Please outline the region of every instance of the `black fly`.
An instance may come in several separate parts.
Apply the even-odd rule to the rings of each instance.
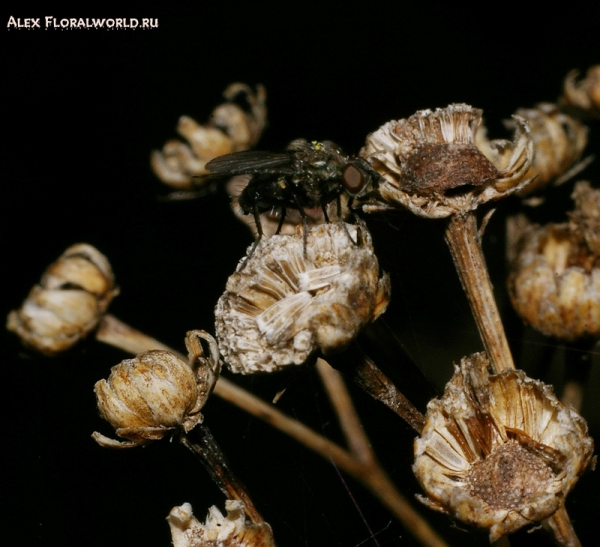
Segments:
[[[306,235],[307,221],[306,209],[321,208],[328,223],[327,204],[337,201],[338,217],[341,213],[340,197],[344,192],[349,196],[348,207],[350,208],[354,198],[361,197],[369,191],[372,183],[379,175],[361,158],[348,156],[334,143],[330,141],[317,142],[298,139],[290,143],[284,152],[280,153],[253,150],[236,152],[215,158],[206,164],[206,169],[218,177],[248,174],[252,177],[239,196],[239,205],[244,214],[252,214],[256,224],[259,241],[263,233],[260,217],[262,213],[278,209],[281,215],[277,232],[281,229],[288,209],[299,210]]]

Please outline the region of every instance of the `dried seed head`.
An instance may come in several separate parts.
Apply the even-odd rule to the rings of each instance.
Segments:
[[[12,311],[8,314],[7,328],[17,334],[25,345],[45,355],[55,355],[71,347],[95,328],[113,298],[118,294],[118,290],[114,285],[114,278],[108,259],[91,245],[77,244],[68,248],[44,273],[39,285],[34,286],[20,309]]]
[[[490,161],[475,145],[475,135],[481,122],[481,111],[465,104],[453,104],[444,109],[420,111],[407,119],[389,122],[367,137],[366,144],[361,154],[382,176],[378,187],[381,201],[369,201],[363,208],[367,211],[378,211],[401,204],[419,216],[438,218],[472,210],[482,203],[503,197],[522,188],[528,181],[523,178],[533,158],[532,144],[527,123],[521,118],[515,117],[517,127],[514,142],[494,141],[490,145],[490,150],[506,149],[510,151],[508,159],[499,154]]]
[[[571,223],[553,224],[542,227],[524,222],[510,252],[513,257],[508,283],[512,303],[518,313],[525,321],[544,334],[571,341],[583,337],[600,338],[600,256],[598,252],[598,225],[600,214],[600,190],[591,191],[588,185],[579,183],[574,194],[579,205],[571,216]]]
[[[600,65],[595,65],[589,69],[584,79],[577,83],[577,78],[580,73],[576,70],[571,71],[566,77],[564,85],[564,93],[561,99],[561,105],[567,108],[571,107],[585,115],[598,119],[600,119]]]
[[[108,379],[97,382],[94,388],[100,415],[114,427],[118,436],[128,440],[119,441],[108,438],[96,432],[92,436],[102,446],[112,448],[130,448],[163,438],[169,432],[179,428],[187,432],[203,420],[200,410],[206,402],[217,380],[220,370],[217,342],[204,331],[189,331],[185,342],[189,353],[189,364],[168,351],[156,350],[145,352],[132,359],[125,360],[112,368]],[[210,355],[206,358],[200,340],[205,340],[209,345]]]
[[[266,124],[266,92],[263,86],[259,85],[255,94],[247,84],[235,83],[229,85],[223,94],[227,102],[216,107],[206,125],[201,125],[188,116],[181,116],[176,131],[190,143],[188,144],[175,140],[168,141],[164,146],[162,151],[153,151],[151,157],[151,166],[155,173],[164,183],[181,190],[198,189],[198,184],[193,178],[209,174],[205,167],[206,163],[215,157],[229,153],[250,148],[258,141]],[[244,110],[234,101],[242,95],[250,109]]]
[[[531,165],[524,178],[532,182],[517,193],[523,197],[541,188],[553,181],[558,185],[572,176],[571,168],[580,157],[587,143],[587,128],[573,118],[561,112],[556,105],[548,103],[542,103],[531,109],[518,109],[516,115],[529,123],[534,147],[534,156]],[[509,160],[511,150],[507,148],[497,148],[493,149],[487,139],[485,130],[480,130],[477,134],[476,143],[481,150],[492,162],[499,156],[505,156],[505,161]],[[517,129],[517,124],[513,119],[505,122],[508,128]]]
[[[216,329],[219,346],[225,362],[236,373],[270,372],[291,364],[303,364],[313,352],[319,350],[325,354],[343,350],[356,336],[362,327],[373,321],[384,311],[389,301],[390,287],[388,275],[380,277],[378,262],[373,250],[371,238],[364,224],[352,225],[341,223],[331,223],[315,227],[304,237],[300,229],[293,237],[280,235],[262,239],[250,257],[241,261],[237,271],[229,278],[224,295],[220,299],[216,308]]]
[[[205,524],[200,523],[193,515],[191,504],[185,503],[181,506],[173,508],[167,518],[170,528],[174,547],[274,547],[275,545],[271,528],[267,523],[253,524],[246,519],[243,502],[228,499],[225,503],[228,516],[223,516],[216,506],[210,507]]]
[[[588,436],[586,423],[576,412],[563,406],[554,395],[551,387],[529,378],[520,370],[508,370],[496,375],[489,374],[489,362],[483,352],[464,359],[447,385],[443,397],[429,402],[424,430],[415,443],[415,461],[413,469],[428,497],[420,499],[431,508],[446,513],[467,524],[489,529],[491,542],[526,525],[549,517],[561,506],[581,473],[593,463],[593,440]]]

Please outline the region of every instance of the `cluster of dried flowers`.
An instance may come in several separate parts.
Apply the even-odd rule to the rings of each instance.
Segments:
[[[582,417],[555,397],[552,388],[515,369],[492,292],[480,245],[474,212],[480,205],[512,195],[528,196],[551,183],[562,183],[588,164],[579,161],[587,142],[587,129],[576,113],[598,118],[600,67],[593,67],[581,83],[569,74],[563,98],[556,105],[547,103],[517,111],[509,125],[516,132],[513,141],[487,139],[480,110],[464,104],[418,112],[409,118],[389,122],[368,136],[360,155],[380,176],[375,187],[363,197],[360,208],[367,213],[404,208],[423,218],[450,218],[446,237],[487,351],[462,359],[441,398],[429,402],[427,413],[411,423],[420,433],[414,445],[414,471],[426,495],[420,498],[428,506],[468,524],[489,530],[491,542],[524,526],[555,518],[580,475],[593,464],[593,442]],[[220,375],[222,361],[235,374],[269,373],[291,365],[306,365],[315,358],[345,351],[363,328],[383,314],[390,300],[390,279],[381,272],[366,223],[326,222],[326,215],[316,216],[310,230],[292,210],[283,233],[272,230],[248,251],[229,280],[215,310],[217,342],[203,330],[187,333],[188,363],[172,353],[158,348],[117,364],[95,388],[99,412],[125,441],[117,441],[95,432],[94,439],[104,447],[130,448],[169,436],[178,438],[202,459],[228,498],[225,518],[216,507],[211,508],[205,525],[194,518],[189,503],[173,509],[168,518],[175,547],[274,545],[273,534],[231,472],[204,424],[201,412]],[[577,205],[567,223],[542,227],[513,218],[510,285],[514,306],[527,322],[547,334],[569,340],[600,337],[600,191],[581,181],[572,193]],[[10,313],[7,327],[20,335],[25,344],[47,354],[58,354],[94,328],[117,292],[107,259],[89,245],[75,245],[50,267],[20,310]],[[154,170],[164,182],[179,189],[194,188],[194,178],[207,175],[206,163],[217,156],[254,147],[266,123],[265,90],[259,86],[256,93],[243,84],[233,84],[225,91],[226,103],[216,108],[205,127],[183,116],[177,129],[191,144],[171,141],[151,156]],[[187,436],[195,428],[203,434],[204,449],[192,443]],[[573,531],[556,537],[564,544],[577,544]],[[242,93],[250,107],[247,112],[233,102]]]

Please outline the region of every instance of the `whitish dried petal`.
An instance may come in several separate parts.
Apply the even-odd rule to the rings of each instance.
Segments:
[[[446,513],[467,524],[488,529],[491,542],[524,526],[549,517],[560,507],[582,473],[593,463],[593,440],[588,436],[586,423],[576,412],[563,406],[553,393],[551,387],[529,378],[520,370],[508,370],[496,375],[489,374],[489,362],[483,352],[464,359],[447,385],[443,397],[429,402],[424,430],[415,443],[415,461],[413,469],[428,497],[421,500],[431,508]]]
[[[465,104],[454,104],[442,109],[420,111],[407,119],[389,122],[368,136],[361,154],[382,176],[379,186],[380,199],[368,202],[363,208],[367,211],[377,211],[400,205],[423,217],[439,218],[475,209],[479,204],[501,198],[522,188],[530,181],[523,177],[529,168],[533,155],[532,143],[527,122],[521,118],[516,117],[516,130],[513,144],[506,141],[494,141],[489,144],[489,150],[507,150],[490,161],[476,146],[475,135],[481,122],[482,111]]]
[[[164,146],[162,151],[153,151],[151,155],[151,165],[156,175],[165,183],[180,190],[195,189],[202,185],[201,179],[193,178],[209,174],[205,167],[206,163],[215,157],[229,153],[250,148],[258,141],[266,124],[266,92],[263,86],[258,86],[255,94],[247,84],[235,83],[228,86],[223,95],[227,101],[214,109],[206,125],[201,125],[188,116],[182,116],[178,121],[177,132],[189,142],[189,144],[174,140],[168,141]],[[248,112],[242,108],[234,101],[242,95],[249,106]]]
[[[119,293],[114,284],[114,277],[108,260],[95,248],[86,244],[77,244],[68,248],[58,260],[49,267],[43,275],[39,285],[35,285],[20,309],[10,312],[6,327],[17,334],[24,344],[46,355],[54,355],[71,347],[95,328],[111,301]]]
[[[545,334],[567,340],[573,340],[587,336],[600,339],[600,258],[592,253],[581,243],[577,233],[571,230],[568,223],[544,226],[529,225],[522,229],[522,234],[511,253],[514,257],[508,281],[508,285],[513,305],[521,317],[535,328]]]
[[[280,235],[262,239],[250,257],[241,261],[237,271],[229,278],[224,295],[220,299],[216,308],[216,330],[220,349],[226,363],[234,372],[246,374],[257,372],[271,372],[287,365],[302,365],[314,351],[319,350],[325,354],[343,350],[366,324],[376,319],[387,307],[390,289],[387,274],[380,278],[378,262],[373,250],[371,238],[364,224],[352,225],[341,223],[319,225],[308,232],[306,242],[300,229],[293,237]]]
[[[190,331],[185,342],[189,352],[189,364],[168,351],[156,350],[145,352],[132,359],[125,360],[112,368],[108,379],[97,382],[94,388],[100,415],[114,427],[118,436],[125,438],[127,442],[112,440],[96,432],[92,436],[102,446],[114,448],[129,448],[163,438],[170,431],[180,428],[186,432],[202,421],[201,409],[204,405],[216,382],[220,371],[217,343],[204,331]],[[199,338],[208,342],[211,353],[206,359]]]
[[[225,503],[228,516],[223,516],[216,506],[210,507],[205,524],[201,523],[193,516],[191,504],[187,503],[172,509],[167,519],[171,531],[173,547],[275,547],[271,528],[267,523],[253,524],[246,519],[243,502],[228,499]]]
[[[529,125],[534,148],[534,156],[531,165],[524,178],[532,182],[517,193],[523,197],[545,186],[552,181],[556,184],[560,184],[575,174],[579,165],[587,165],[584,161],[575,166],[587,143],[587,128],[575,119],[560,111],[556,105],[549,103],[541,103],[534,108],[528,109],[522,108],[517,110],[516,116],[527,121]],[[511,150],[499,146],[494,150],[487,139],[485,130],[480,130],[477,134],[477,145],[490,160],[499,162],[502,156],[507,162]],[[516,123],[513,119],[505,122],[507,128],[516,129]]]
[[[561,99],[561,104],[566,107],[572,107],[594,118],[600,119],[600,65],[595,65],[589,69],[584,79],[577,83],[577,78],[580,73],[576,70],[571,71],[566,77],[564,85],[564,93]]]

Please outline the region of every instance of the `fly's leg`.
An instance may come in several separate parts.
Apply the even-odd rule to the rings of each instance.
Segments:
[[[281,217],[276,231],[275,234],[279,234],[282,228],[286,215],[286,208],[284,207],[282,207],[281,212]]]

